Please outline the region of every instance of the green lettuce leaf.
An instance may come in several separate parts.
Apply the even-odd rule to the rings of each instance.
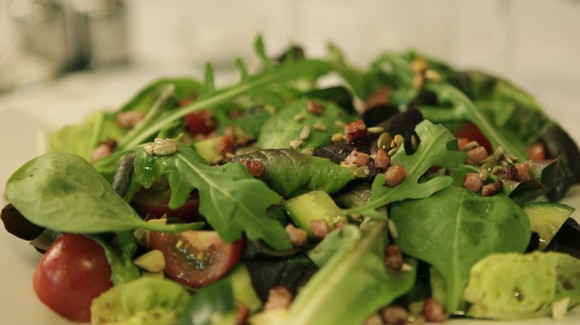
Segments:
[[[384,262],[384,250],[387,244],[387,236],[386,221],[370,221],[361,231],[361,235],[346,241],[340,248],[299,292],[290,309],[285,320],[286,324],[315,324],[319,325],[330,324],[362,324],[370,315],[391,302],[411,289],[415,279],[417,265],[411,262],[413,271],[401,271],[393,272],[386,269]]]

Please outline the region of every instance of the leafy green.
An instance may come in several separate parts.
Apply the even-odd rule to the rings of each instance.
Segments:
[[[456,140],[444,126],[433,124],[426,119],[416,126],[415,130],[421,142],[414,154],[408,155],[403,147],[392,157],[391,164],[396,165],[402,165],[406,170],[408,175],[402,183],[394,187],[385,186],[385,176],[381,174],[377,175],[373,182],[371,200],[359,207],[345,210],[345,214],[360,214],[382,217],[376,210],[390,203],[411,198],[426,198],[452,184],[452,178],[447,176],[437,176],[424,182],[419,182],[420,178],[432,167],[455,167],[461,165],[465,159],[465,154],[449,147],[451,142]]]
[[[91,238],[99,243],[103,248],[109,264],[111,268],[111,279],[114,284],[117,285],[135,280],[140,277],[140,272],[136,265],[133,262],[133,258],[138,246],[136,239],[132,232],[116,232],[111,240],[104,235],[100,236],[94,235]]]
[[[94,299],[91,306],[91,324],[128,325],[171,325],[176,324],[177,319],[186,306],[189,299],[189,294],[184,288],[172,281],[150,277],[142,277],[133,281],[115,286]]]
[[[488,182],[499,180],[503,184],[502,188],[502,192],[520,205],[533,200],[548,192],[553,189],[558,178],[557,175],[559,164],[558,160],[551,160],[534,161],[530,160],[521,162],[528,164],[530,180],[522,181],[512,180],[497,176],[492,174],[488,175]],[[454,179],[453,184],[457,186],[463,186],[464,178],[467,173],[479,173],[480,169],[471,165],[465,165],[455,168],[449,168],[446,173]]]
[[[205,287],[195,294],[194,294],[185,311],[180,318],[179,325],[235,325],[235,310],[236,312],[233,290],[230,278],[228,277]]]
[[[152,123],[138,133],[131,136],[120,139],[120,142],[124,144],[121,149],[134,147],[152,137],[166,126],[192,112],[203,110],[211,110],[240,96],[245,95],[259,96],[265,93],[269,94],[268,88],[283,83],[300,76],[317,76],[327,73],[330,69],[329,65],[325,62],[318,60],[304,60],[274,67],[266,73],[249,76],[239,84],[209,92],[203,94],[203,97],[189,105],[182,108],[160,116],[152,121]]]
[[[238,156],[233,161],[237,162],[244,161],[260,161],[264,166],[264,173],[261,177],[271,188],[282,195],[287,198],[292,197],[305,192],[316,190],[323,190],[330,194],[334,193],[343,188],[347,183],[355,178],[350,169],[339,166],[326,159],[318,157],[306,155],[290,149],[265,149]]]
[[[502,147],[506,153],[523,159],[527,156],[526,147],[516,138],[510,138],[495,127],[486,115],[463,93],[458,89],[450,84],[440,83],[429,83],[425,86],[427,90],[435,93],[440,103],[445,104],[451,104],[451,108],[455,111],[457,116],[475,123],[482,132],[491,143],[493,147]]]
[[[298,292],[319,269],[308,257],[303,254],[296,254],[288,258],[257,258],[246,261],[246,264],[251,280],[254,289],[259,298],[266,302],[270,289],[279,285],[283,286],[294,292]]]
[[[352,242],[360,239],[361,234],[355,225],[346,225],[346,226],[331,232],[319,243],[315,247],[308,251],[308,256],[318,267],[322,267],[340,248],[346,242]]]
[[[144,117],[134,128],[130,129],[124,137],[118,140],[117,145],[120,148],[127,148],[126,141],[131,138],[140,134],[144,130],[148,128],[158,117],[169,111],[175,104],[175,86],[172,84],[168,84],[159,89],[159,93],[152,105],[147,111]],[[168,123],[163,129],[164,131],[174,125]]]
[[[335,121],[342,121],[347,120],[348,116],[343,109],[329,102],[316,101],[325,108],[323,113],[319,115],[308,112],[308,99],[304,98],[292,103],[270,118],[263,124],[258,139],[258,143],[261,148],[268,149],[291,148],[291,141],[300,140],[304,142],[297,148],[313,148],[325,145],[331,143],[331,136],[336,133],[344,133],[343,129],[335,124]],[[300,135],[304,128],[310,128],[310,135],[305,139],[300,139]],[[324,130],[316,127],[317,124],[325,127]],[[296,115],[301,115],[302,119],[295,119]]]
[[[463,297],[472,304],[468,310],[468,316],[504,320],[549,316],[555,303],[567,298],[571,299],[566,307],[570,308],[580,303],[580,260],[563,253],[550,252],[546,253],[536,252],[530,254],[517,254],[513,253],[489,255],[473,266],[470,273],[469,282]]]
[[[335,44],[329,43],[327,46],[327,54],[329,63],[332,64],[333,69],[346,81],[348,85],[359,98],[366,98],[369,96],[381,86],[380,81],[371,74],[352,65],[347,61],[343,53]]]
[[[407,254],[431,264],[441,275],[445,284],[446,298],[445,305],[448,312],[454,312],[457,308],[471,268],[478,260],[492,253],[505,252],[524,252],[530,239],[530,222],[524,211],[505,195],[499,194],[489,197],[484,197],[463,188],[451,186],[425,199],[404,201],[393,206],[390,215],[397,228],[398,234],[398,243],[403,251]]]
[[[92,152],[99,142],[112,138],[117,138],[124,135],[126,131],[118,126],[116,120],[114,113],[101,112],[90,115],[81,123],[74,125],[69,125],[65,126],[59,130],[50,134],[47,141],[48,147],[48,152],[77,154],[90,161]]]
[[[183,205],[191,190],[198,189],[200,200],[199,211],[224,240],[229,242],[241,238],[243,232],[252,240],[262,239],[273,248],[281,250],[291,248],[291,243],[282,225],[268,216],[267,209],[271,206],[279,203],[281,198],[278,194],[270,189],[260,180],[253,178],[243,165],[236,163],[231,163],[220,166],[211,166],[191,148],[180,145],[176,154],[159,157],[149,155],[142,149],[137,152],[135,163],[136,180],[148,188],[159,175],[167,175],[172,193],[169,204],[170,209]]]
[[[173,86],[175,90],[176,100],[185,99],[194,97],[203,89],[202,84],[197,80],[189,78],[173,78],[169,79],[160,79],[153,82],[148,85],[141,90],[125,104],[120,108],[119,112],[134,111],[148,112],[159,96],[159,91],[169,85]]]
[[[89,234],[107,232],[120,232],[142,228],[160,231],[178,231],[199,228],[201,223],[179,224],[171,224],[149,223],[141,219],[134,209],[117,194],[109,183],[84,159],[78,155],[53,153],[39,156],[22,165],[8,180],[5,192],[8,199],[27,219],[33,223],[55,231]]]
[[[288,324],[361,324],[374,312],[385,306],[412,288],[416,273],[416,264],[412,263],[412,271],[387,271],[384,261],[384,250],[387,243],[386,221],[371,221],[362,231],[360,236],[344,243],[336,253],[329,260],[300,291],[290,308],[286,322]]]

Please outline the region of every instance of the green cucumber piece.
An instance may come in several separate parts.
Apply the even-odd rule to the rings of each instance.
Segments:
[[[539,235],[540,239],[539,246],[539,250],[544,250],[561,227],[576,209],[564,204],[549,202],[532,202],[523,206],[523,208],[530,220],[531,226],[531,230]]]
[[[211,162],[215,160],[219,155],[219,154],[216,149],[216,138],[207,138],[209,139],[202,140],[193,144],[194,148],[198,154],[208,162]]]
[[[338,207],[329,194],[321,190],[315,190],[295,197],[285,202],[285,209],[294,223],[300,228],[306,231],[310,237],[314,237],[311,223],[312,221],[319,220],[325,220],[332,230],[337,222],[346,222],[346,219],[340,208]]]
[[[240,302],[250,309],[252,313],[256,312],[262,305],[262,302],[258,296],[252,285],[250,275],[247,268],[245,264],[240,264],[233,270],[230,276],[232,288],[235,300]]]

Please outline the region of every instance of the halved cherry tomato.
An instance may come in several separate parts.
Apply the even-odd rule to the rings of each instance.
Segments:
[[[151,216],[160,217],[164,216],[178,218],[188,222],[195,221],[198,215],[199,202],[199,198],[196,192],[191,193],[186,200],[183,206],[176,209],[170,209],[168,205],[170,198],[172,192],[168,189],[162,190],[148,189],[142,189],[135,194],[133,198],[134,205],[137,212],[143,216]]]
[[[192,230],[178,233],[168,233],[152,232],[150,235],[150,244],[152,249],[156,249],[162,251],[165,259],[166,266],[164,272],[172,279],[190,287],[197,288],[205,286],[218,280],[234,267],[239,260],[244,246],[244,239],[237,240],[231,243],[226,243],[222,240],[217,232],[205,230]]]
[[[206,135],[216,130],[216,125],[214,116],[212,112],[204,110],[188,113],[185,117],[185,122],[187,127],[191,133],[196,134],[202,134]]]
[[[41,301],[51,309],[60,315],[72,321],[79,322],[90,322],[90,308],[92,300],[108,289],[112,287],[111,276],[111,270],[102,247],[97,243],[87,237],[76,234],[66,234],[57,238],[40,260],[33,277],[33,284],[34,290]]]
[[[456,138],[466,138],[470,141],[477,141],[480,145],[484,147],[488,153],[492,153],[493,149],[491,143],[475,124],[471,122],[466,122],[464,126],[460,130],[455,133]]]

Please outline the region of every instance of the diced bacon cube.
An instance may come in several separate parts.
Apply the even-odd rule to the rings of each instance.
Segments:
[[[234,140],[232,136],[230,135],[226,135],[219,137],[216,141],[216,150],[219,154],[224,155],[227,153],[233,153],[235,150]]]
[[[473,173],[467,173],[464,178],[463,187],[473,192],[479,192],[483,184],[482,180],[480,179],[479,174]]]
[[[374,160],[375,166],[376,166],[383,171],[387,170],[388,167],[390,163],[390,158],[387,154],[387,151],[381,148],[379,148],[375,156]]]
[[[479,146],[473,149],[472,149],[467,152],[467,163],[473,165],[477,164],[480,161],[488,157],[488,154],[484,146]]]
[[[312,222],[311,220],[311,225],[314,236],[316,239],[321,240],[330,232],[330,227],[326,221],[324,220],[313,220]]]
[[[386,184],[391,187],[397,186],[405,180],[407,176],[407,172],[403,166],[398,165],[394,165],[389,167],[385,173],[385,176]]]
[[[277,308],[283,308],[287,309],[291,304],[293,296],[289,289],[284,286],[280,285],[270,289],[268,297],[266,302],[264,306],[264,310],[271,310]]]
[[[369,159],[369,155],[365,153],[361,152],[360,152],[355,149],[345,158],[345,161],[347,165],[351,165],[364,166],[368,165]]]
[[[241,160],[240,163],[245,166],[251,175],[258,178],[264,175],[265,170],[265,166],[264,165],[261,161],[257,160]]]
[[[367,137],[367,129],[365,124],[363,120],[359,120],[354,122],[348,123],[345,127],[345,139],[347,143],[351,143],[357,140],[359,140],[363,139]]]
[[[288,235],[293,246],[297,247],[301,247],[306,245],[307,243],[307,233],[305,230],[298,228],[291,224],[288,224],[285,228],[285,230]]]

